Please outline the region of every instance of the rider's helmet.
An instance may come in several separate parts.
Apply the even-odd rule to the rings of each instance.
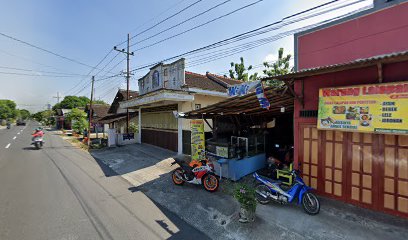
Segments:
[[[39,127],[34,130],[37,132],[42,131],[42,129],[43,128]]]

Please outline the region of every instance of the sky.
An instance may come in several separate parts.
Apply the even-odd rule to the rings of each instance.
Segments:
[[[130,56],[130,69],[134,69],[172,57],[260,27],[280,20],[285,17],[330,1],[326,0],[262,0],[114,0],[70,0],[21,0],[3,2],[0,12],[0,99],[15,100],[19,108],[24,108],[33,112],[46,109],[47,104],[57,104],[57,91],[60,96],[74,95],[90,97],[90,88],[91,76],[95,74],[95,98],[111,103],[118,88],[126,88],[125,77],[119,74],[126,70],[125,54],[112,50],[115,45],[120,49],[127,47],[125,43],[128,32],[132,38],[130,42],[134,56]],[[217,74],[226,74],[230,67],[230,62],[238,62],[240,57],[244,58],[246,65],[260,66],[264,61],[275,61],[279,47],[283,47],[286,53],[293,55],[293,31],[326,21],[362,8],[371,6],[372,0],[340,0],[335,3],[288,21],[295,22],[272,31],[206,52],[186,56],[186,70],[203,74],[208,71]],[[246,51],[215,52],[259,39],[274,36],[281,37],[255,48],[239,48]],[[137,90],[137,79],[148,72],[148,67],[134,72],[131,79],[131,90]],[[262,72],[263,68],[258,67],[252,71]],[[214,19],[211,23],[203,24]],[[282,38],[282,34],[289,35]]]

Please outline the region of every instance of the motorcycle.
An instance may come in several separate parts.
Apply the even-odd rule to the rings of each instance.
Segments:
[[[208,160],[204,160],[200,161],[200,164],[196,164],[192,166],[188,165],[186,162],[179,159],[175,159],[175,160],[171,165],[179,164],[177,165],[181,166],[173,171],[172,176],[173,183],[176,185],[182,185],[186,182],[199,185],[203,185],[204,189],[210,192],[216,192],[219,186],[219,179],[215,176],[214,171],[214,165],[210,162]]]
[[[43,138],[41,137],[35,137],[33,140],[32,145],[34,145],[37,150],[42,148],[44,143]]]
[[[271,200],[282,204],[292,203],[296,197],[298,200],[297,205],[302,204],[304,210],[307,214],[311,215],[315,215],[319,213],[320,207],[320,203],[318,199],[314,194],[310,192],[313,188],[306,185],[300,176],[299,177],[300,172],[294,169],[291,173],[295,179],[293,185],[286,191],[281,188],[281,181],[273,181],[266,178],[260,176],[255,172],[253,176],[259,183],[256,188],[256,198],[259,203],[264,204],[268,204]]]
[[[11,128],[11,124],[9,123],[7,123],[7,129],[10,129]]]

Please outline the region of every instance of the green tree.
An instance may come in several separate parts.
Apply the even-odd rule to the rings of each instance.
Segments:
[[[70,109],[82,107],[86,107],[86,105],[90,103],[90,99],[84,96],[79,97],[77,96],[66,96],[61,102],[56,104],[53,106],[53,110],[60,109]],[[93,103],[98,104],[108,104],[102,100],[94,100]]]
[[[66,96],[61,102],[55,105],[54,105],[53,109],[71,109],[81,107],[85,107],[90,101],[90,99],[84,96],[79,97],[77,96]]]
[[[30,116],[34,119],[39,122],[40,122],[45,125],[53,125],[55,124],[54,111],[50,110],[45,110],[36,113]]]
[[[88,127],[87,115],[84,111],[77,108],[73,108],[71,112],[67,114],[66,119],[72,122],[72,128],[75,132],[80,133],[86,128]]]
[[[22,119],[26,119],[30,118],[31,115],[29,111],[25,109],[20,109],[19,112],[20,112],[20,116]]]
[[[18,110],[16,109],[16,105],[14,101],[10,100],[0,100],[0,119],[15,119],[18,115]]]
[[[269,77],[272,77],[289,73],[293,71],[293,68],[290,68],[290,61],[292,57],[291,53],[285,56],[284,55],[284,50],[285,49],[281,48],[278,51],[278,60],[271,64],[267,62],[263,63],[265,68],[267,68],[263,70],[263,73]],[[277,87],[284,85],[284,82],[277,79],[274,79],[267,81],[266,85]]]
[[[232,62],[230,64],[231,68],[229,71],[229,76],[230,78],[244,81],[253,81],[258,79],[258,75],[259,74],[255,73],[249,76],[247,72],[253,68],[252,65],[249,65],[247,69],[245,66],[243,57],[240,57],[240,63],[236,63]],[[227,77],[226,75],[223,76]]]

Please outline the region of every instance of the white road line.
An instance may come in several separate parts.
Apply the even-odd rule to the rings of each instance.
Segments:
[[[13,139],[14,141],[16,139],[16,135]]]
[[[4,148],[8,149],[9,148],[11,144],[10,143]]]
[[[19,135],[20,133],[21,132],[16,133]]]

